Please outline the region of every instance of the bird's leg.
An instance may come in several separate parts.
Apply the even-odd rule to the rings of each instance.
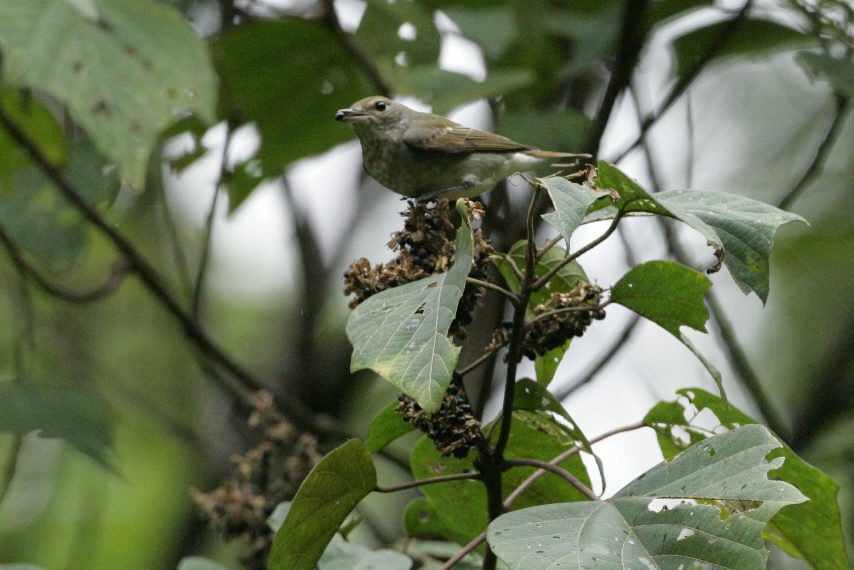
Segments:
[[[466,191],[476,186],[476,180],[472,177],[466,177],[461,184],[447,188],[431,192],[418,197],[418,201],[425,201],[435,200],[447,194],[459,191]]]

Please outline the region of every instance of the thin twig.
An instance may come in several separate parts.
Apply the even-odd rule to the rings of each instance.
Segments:
[[[476,549],[486,538],[486,531],[484,531],[464,546],[453,556],[441,566],[440,570],[450,570],[467,555]]]
[[[599,500],[599,497],[588,487],[570,472],[555,464],[548,462],[530,458],[513,458],[504,460],[505,465],[512,466],[530,466],[547,471],[549,471],[563,478],[591,500]]]
[[[103,282],[87,291],[74,291],[53,283],[44,276],[40,274],[36,268],[28,262],[23,254],[5,230],[0,225],[0,240],[7,252],[9,258],[23,276],[31,278],[44,292],[52,296],[68,302],[79,303],[86,303],[102,299],[116,291],[129,271],[128,265],[122,259],[115,263],[110,273]]]
[[[160,303],[181,325],[186,335],[201,352],[228,372],[237,383],[223,382],[222,387],[243,403],[248,403],[248,392],[264,389],[262,383],[233,360],[203,331],[188,313],[184,311],[177,300],[168,289],[161,275],[142,255],[126,237],[119,232],[86,200],[80,195],[61,170],[50,163],[36,143],[14,122],[4,109],[0,108],[0,125],[9,135],[30,157],[56,187],[63,197],[79,211],[87,221],[100,231],[125,258],[131,268],[150,292]],[[295,423],[319,433],[340,434],[339,430],[323,423],[304,405],[296,402],[293,398],[285,399],[279,398],[275,403]]]
[[[224,139],[218,179],[214,186],[213,194],[205,222],[199,262],[193,288],[190,313],[197,322],[201,315],[201,310],[211,253],[211,246],[217,209],[225,180],[228,174],[228,167],[229,149],[235,127],[230,119],[225,124],[226,131]]]
[[[597,246],[604,241],[617,229],[618,225],[624,214],[622,209],[617,211],[613,219],[611,224],[605,232],[597,238],[581,248],[577,251],[567,256],[542,276],[534,281],[531,287],[534,291],[543,287],[549,280],[569,263],[573,261],[586,252]]]
[[[497,344],[492,347],[488,347],[483,354],[474,361],[456,372],[461,376],[464,376],[485,362],[490,358],[494,356],[495,352],[505,344]]]
[[[614,157],[611,162],[618,163],[630,152],[639,146],[645,139],[647,133],[651,128],[681,96],[700,74],[714,57],[722,50],[733,35],[740,22],[748,16],[754,0],[747,0],[743,6],[727,23],[716,38],[711,42],[707,51],[699,58],[688,72],[679,77],[675,85],[657,112],[648,114],[641,122],[639,134],[635,140],[625,149]]]
[[[324,6],[324,19],[333,31],[340,42],[345,49],[357,64],[365,73],[373,85],[375,93],[387,96],[391,96],[393,92],[391,87],[382,76],[379,70],[374,63],[361,49],[356,43],[351,35],[342,28],[336,13],[333,0],[323,0]]]
[[[835,112],[825,135],[818,146],[812,160],[802,175],[784,195],[777,202],[777,207],[788,210],[806,187],[822,172],[824,164],[844,124],[847,113],[850,108],[848,98],[838,94],[835,99]]]
[[[565,239],[563,235],[557,235],[544,244],[543,247],[538,250],[536,256],[536,260],[539,261],[542,259],[546,252],[556,245],[561,241]]]
[[[415,488],[426,485],[451,481],[471,479],[479,479],[481,475],[477,472],[468,472],[466,473],[460,473],[444,475],[409,482],[396,485],[386,486],[376,486],[373,490],[380,493],[390,493]]]
[[[517,305],[519,301],[517,295],[510,291],[490,282],[470,277],[466,277],[466,283],[467,283],[488,289],[496,292],[504,296],[515,306]]]
[[[555,309],[541,313],[526,322],[528,326],[539,321],[547,319],[563,313],[591,311],[602,310],[613,302],[609,300],[600,305],[594,306],[574,306]]]
[[[569,386],[560,391],[555,391],[555,397],[559,400],[563,400],[568,397],[584,385],[590,382],[602,369],[606,365],[612,361],[616,354],[626,346],[628,339],[640,321],[640,316],[634,312],[628,322],[627,322],[622,331],[614,340],[610,346],[601,352],[598,358],[590,365],[585,373],[580,376],[573,382],[569,383]]]

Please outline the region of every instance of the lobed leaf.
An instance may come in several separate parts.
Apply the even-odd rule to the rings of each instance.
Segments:
[[[787,483],[768,479],[768,471],[780,466],[782,459],[764,460],[770,451],[781,445],[763,426],[745,426],[737,430],[712,437],[686,450],[671,461],[660,464],[643,474],[607,501],[544,505],[502,515],[489,525],[487,539],[494,552],[514,569],[536,570],[555,567],[611,569],[675,567],[683,563],[686,567],[699,564],[737,569],[763,568],[768,557],[760,534],[768,521],[781,507],[807,500],[799,491]]]
[[[850,565],[845,548],[839,508],[836,499],[839,487],[832,479],[802,459],[785,444],[775,453],[786,459],[774,477],[794,485],[809,498],[808,502],[787,506],[774,515],[766,531],[768,537],[791,554],[805,559],[815,568],[843,568]],[[739,426],[759,423],[720,398],[701,389],[692,388],[677,391],[681,398],[673,402],[659,402],[645,417],[644,422],[656,431],[658,441],[665,458],[671,457],[687,447],[686,438],[693,444],[705,439],[708,433],[708,426],[696,426],[690,419],[696,418],[701,411],[711,412],[719,424],[714,431],[724,428],[732,430]]]
[[[537,182],[545,188],[554,206],[555,210],[542,216],[544,220],[554,227],[568,243],[571,235],[581,223],[588,209],[601,195],[588,187],[571,182],[561,177],[548,177],[537,179]]]
[[[268,566],[271,570],[313,570],[330,540],[349,513],[376,485],[376,472],[368,450],[360,440],[354,439],[343,444],[326,455],[311,471],[301,485],[291,504],[287,517],[274,538]]]

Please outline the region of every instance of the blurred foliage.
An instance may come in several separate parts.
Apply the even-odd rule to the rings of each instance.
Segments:
[[[261,385],[306,414],[296,424],[329,427],[327,446],[335,445],[338,427],[353,432],[394,398],[364,375],[350,376],[339,275],[361,232],[372,230],[382,201],[367,184],[346,195],[351,179],[325,190],[344,237],[330,254],[323,228],[294,191],[286,208],[294,238],[275,247],[288,251],[293,282],[262,295],[227,289],[239,277],[224,272],[227,260],[205,236],[223,225],[218,212],[202,224],[171,210],[180,199],[170,144],[194,141],[179,165],[186,176],[207,168],[216,174],[192,178],[191,187],[203,189],[192,210],[208,212],[213,184],[230,194],[235,217],[260,193],[262,180],[280,180],[296,163],[352,139],[349,131],[332,120],[335,110],[375,91],[410,96],[444,113],[472,100],[487,98],[496,130],[521,142],[570,151],[603,150],[601,159],[626,162],[650,190],[703,184],[777,204],[810,220],[811,229],[781,232],[767,311],[755,322],[742,318],[740,292],[718,296],[749,356],[759,383],[742,385],[750,401],[771,401],[762,411],[790,447],[837,480],[847,536],[854,534],[854,449],[851,435],[854,405],[854,302],[847,293],[852,283],[854,139],[849,113],[854,74],[851,7],[844,1],[752,3],[735,11],[701,0],[520,1],[448,0],[342,2],[333,13],[331,1],[135,0],[33,0],[0,4],[0,387],[0,563],[31,563],[50,569],[175,568],[184,557],[199,554],[235,568],[242,546],[223,544],[199,519],[188,488],[211,489],[229,469],[229,456],[251,446],[245,394]],[[261,141],[250,157],[228,157],[211,168],[210,157],[223,153],[208,129],[253,125]],[[520,238],[522,214],[496,190],[488,199],[502,222],[484,224],[507,249]],[[375,502],[369,501],[359,539],[374,546],[393,541],[401,531]],[[479,49],[472,61],[456,62],[451,41],[463,37]],[[423,502],[441,527],[453,523],[449,514]],[[471,64],[471,75],[445,69],[447,62]],[[314,416],[317,412],[341,420],[334,430]],[[399,459],[410,451],[392,443],[387,453]],[[389,463],[380,474],[401,479],[401,471]],[[128,262],[129,247],[148,265]],[[50,451],[56,436],[70,445]],[[749,375],[736,364],[735,383]],[[118,259],[129,271],[110,271]],[[224,366],[220,353],[241,368]],[[109,461],[118,474],[97,466]]]

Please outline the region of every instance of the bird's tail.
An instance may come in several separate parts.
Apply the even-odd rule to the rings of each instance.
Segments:
[[[528,156],[540,159],[552,159],[555,161],[566,161],[566,163],[553,162],[550,166],[561,167],[574,166],[580,159],[591,158],[591,154],[577,153],[569,153],[536,149],[521,151]]]

